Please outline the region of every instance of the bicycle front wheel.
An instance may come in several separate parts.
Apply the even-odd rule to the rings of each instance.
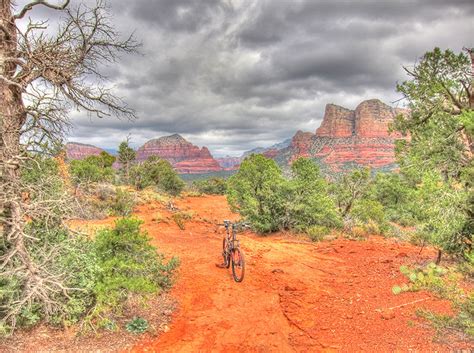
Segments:
[[[240,248],[236,248],[232,250],[232,252],[231,257],[233,277],[236,282],[240,282],[244,279],[245,271],[245,260],[244,253]]]
[[[228,241],[227,237],[224,237],[223,242],[223,251],[222,253],[225,267],[228,268],[229,268],[231,260],[230,257]]]

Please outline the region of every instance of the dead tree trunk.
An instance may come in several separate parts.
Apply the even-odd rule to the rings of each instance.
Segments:
[[[22,90],[12,79],[17,67],[15,62],[17,53],[17,33],[12,17],[10,0],[2,0],[0,10],[0,73],[1,77],[0,83],[0,174],[3,190],[1,191],[4,204],[0,206],[3,210],[3,219],[2,223],[3,235],[20,256],[27,267],[31,268],[28,254],[25,250],[23,237],[24,219],[21,207],[22,203],[21,197],[20,178],[21,149],[20,144],[20,131],[26,119],[26,114],[22,98]]]

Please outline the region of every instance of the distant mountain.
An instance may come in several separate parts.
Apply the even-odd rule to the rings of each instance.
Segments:
[[[217,161],[221,167],[225,170],[234,170],[238,168],[241,162],[242,158],[240,157],[225,156],[225,157],[216,158]]]
[[[66,160],[81,160],[89,156],[94,155],[98,155],[104,150],[98,147],[89,144],[85,144],[76,142],[70,142],[65,145],[66,155]]]
[[[184,174],[195,174],[221,171],[223,169],[210,153],[207,147],[200,148],[188,141],[178,134],[153,139],[147,142],[137,150],[137,161],[143,161],[152,156],[156,156],[168,160],[179,173]]]
[[[290,138],[278,143],[273,145],[269,147],[258,147],[248,151],[244,152],[242,156],[244,158],[252,154],[271,154],[275,151],[277,151],[283,149],[287,147],[291,144],[291,138]]]
[[[238,169],[243,159],[252,154],[263,154],[269,158],[273,158],[277,155],[279,151],[289,146],[291,142],[291,138],[268,147],[258,147],[251,150],[245,152],[239,157],[233,157],[229,156],[218,158],[217,159],[221,167],[227,170],[234,170]]]
[[[332,104],[326,105],[325,113],[322,123],[315,133],[298,131],[293,137],[289,146],[279,151],[277,155],[273,157],[280,165],[288,165],[299,157],[306,157],[314,159],[328,173],[338,172],[356,167],[366,166],[376,169],[392,169],[396,167],[394,145],[396,138],[402,138],[398,133],[389,133],[389,126],[398,114],[408,114],[409,110],[390,107],[376,98],[361,102],[354,111],[346,108]]]

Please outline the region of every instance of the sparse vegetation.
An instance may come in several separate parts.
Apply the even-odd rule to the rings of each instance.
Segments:
[[[173,213],[172,218],[181,230],[184,230],[185,228],[186,221],[191,220],[193,217],[193,213],[188,211],[178,211],[180,212]]]
[[[401,266],[400,271],[411,281],[407,284],[397,285],[392,288],[393,293],[397,295],[403,292],[410,291],[427,290],[431,291],[441,298],[451,301],[455,313],[451,315],[438,314],[426,309],[417,311],[418,315],[430,321],[440,335],[447,331],[454,332],[468,339],[474,339],[474,293],[463,288],[459,285],[462,279],[462,275],[453,268],[450,269],[438,266],[434,263],[430,263],[424,268],[410,268],[406,266]]]
[[[130,171],[130,180],[135,187],[140,190],[150,186],[154,186],[161,191],[173,195],[179,195],[184,188],[185,184],[181,179],[168,161],[153,156],[144,162],[133,166]]]
[[[201,180],[194,181],[192,185],[198,192],[211,195],[213,194],[218,195],[224,195],[227,189],[227,184],[225,179],[216,177],[212,177],[212,178]]]

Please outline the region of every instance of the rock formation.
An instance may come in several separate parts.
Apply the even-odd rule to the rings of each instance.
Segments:
[[[157,139],[153,139],[147,142],[137,150],[137,162],[146,160],[149,156],[156,156],[168,160],[177,171],[182,174],[193,174],[211,172],[221,171],[222,169],[218,162],[212,156],[206,147],[199,148],[188,141],[178,134],[161,137]]]
[[[89,156],[95,155],[99,155],[104,150],[93,145],[85,144],[74,142],[70,142],[65,145],[66,155],[66,160],[81,160]]]
[[[293,138],[290,146],[282,150],[276,158],[280,163],[290,163],[300,157],[310,157],[315,159],[330,172],[338,172],[348,168],[360,166],[368,166],[372,168],[391,168],[395,167],[394,141],[401,137],[399,133],[389,133],[389,126],[397,114],[406,114],[408,110],[393,108],[376,99],[360,102],[354,111],[332,104],[327,105],[322,123],[315,133],[304,132],[298,131]]]

